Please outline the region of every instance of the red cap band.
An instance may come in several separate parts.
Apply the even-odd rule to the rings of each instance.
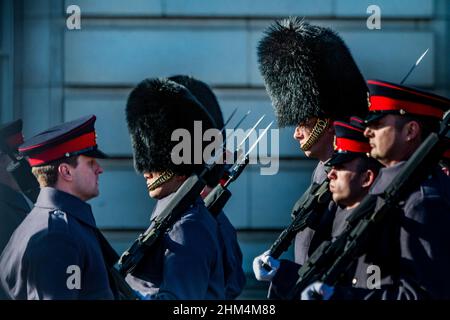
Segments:
[[[360,153],[366,153],[370,152],[370,146],[367,142],[363,142],[349,139],[336,137],[336,150],[346,151]]]
[[[96,146],[96,137],[95,132],[90,132],[70,140],[58,145],[56,145],[52,148],[46,149],[41,153],[30,156],[28,160],[31,166],[36,166],[44,164],[64,157],[66,153],[71,153],[92,147]]]
[[[407,101],[399,100],[382,96],[378,96],[374,95],[370,97],[370,102],[369,111],[382,111],[403,110],[408,113],[424,116],[436,117],[437,118],[442,119],[444,111],[438,108],[429,105]]]

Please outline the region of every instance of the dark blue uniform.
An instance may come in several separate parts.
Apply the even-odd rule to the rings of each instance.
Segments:
[[[1,284],[12,299],[113,299],[114,295],[110,287],[106,268],[97,236],[98,231],[90,205],[71,195],[53,188],[42,188],[34,208],[16,230],[0,258]],[[80,286],[78,287],[76,278],[79,274]]]
[[[246,277],[242,267],[243,256],[237,238],[236,230],[223,212],[221,212],[217,215],[216,219],[219,231],[219,242],[221,246],[223,263],[225,282],[225,299],[235,299],[241,294],[246,282]]]
[[[149,295],[153,299],[181,299],[185,300],[194,299],[198,300],[211,299],[225,299],[222,253],[220,246],[217,223],[208,211],[199,197],[193,206],[191,206],[164,236],[151,252],[147,254],[136,268],[126,279],[130,286],[144,295]],[[175,193],[158,201],[151,219],[156,217]]]
[[[437,167],[433,174],[426,180],[402,202],[400,211],[393,212],[373,236],[365,255],[358,260],[354,277],[351,286],[337,286],[332,299],[422,299],[426,298],[439,299],[450,299],[450,280],[446,275],[450,269],[450,233],[447,229],[450,225],[450,179],[442,173]],[[404,164],[404,162],[389,168],[384,168],[370,191],[371,194],[380,194],[387,188]],[[381,272],[381,279],[380,288],[368,289],[367,279],[373,274],[366,269],[373,264],[379,267]]]

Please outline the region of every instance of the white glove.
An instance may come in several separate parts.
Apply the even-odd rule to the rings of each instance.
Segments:
[[[141,293],[137,290],[133,290],[136,295],[137,296],[139,300],[152,300],[151,295],[149,294],[145,294],[145,295]]]
[[[271,281],[275,275],[278,270],[280,265],[280,260],[276,259],[269,256],[269,251],[266,251],[261,255],[254,258],[253,263],[253,269],[256,279],[260,281]],[[266,267],[270,270],[266,270],[265,268]]]
[[[315,282],[305,288],[301,294],[301,300],[329,300],[333,294],[334,292],[334,287],[330,286],[327,285],[321,282]]]

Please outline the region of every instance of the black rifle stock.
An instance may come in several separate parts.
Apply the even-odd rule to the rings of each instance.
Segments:
[[[211,169],[207,168],[199,175],[193,173],[181,186],[176,192],[173,201],[170,201],[168,204],[156,218],[148,229],[136,239],[130,248],[123,253],[119,261],[119,270],[122,275],[125,275],[133,271],[148,251],[163,234],[166,230],[172,226],[189,207],[193,204],[195,200],[206,185],[202,178],[206,172]]]
[[[408,160],[383,194],[379,195],[368,195],[347,220],[347,225],[342,234],[333,242],[324,242],[298,271],[299,277],[289,296],[292,299],[298,298],[300,294],[308,285],[317,280],[332,286],[336,285],[356,260],[363,253],[372,229],[382,223],[387,215],[398,207],[398,203],[402,200],[424,180],[436,166],[444,150],[445,137],[449,128],[450,113],[446,115],[442,123],[439,133],[431,133]]]
[[[273,123],[270,123],[254,144],[250,147],[248,152],[240,159],[239,151],[241,146],[245,143],[246,139],[250,136],[251,132],[255,129],[265,116],[264,114],[255,124],[249,131],[233,153],[233,163],[239,159],[239,161],[235,164],[228,170],[227,170],[222,179],[224,182],[221,181],[208,195],[204,200],[206,208],[216,217],[220,213],[232,195],[228,188],[227,188],[229,184],[237,179],[243,171],[249,162],[249,155],[251,151],[255,148],[262,136],[266,133],[268,129]]]
[[[228,188],[229,184],[237,179],[243,171],[249,162],[249,156],[247,155],[243,161],[232,166],[229,171],[225,175],[225,183],[220,183],[204,198],[205,205],[210,212],[213,216],[217,216],[221,212],[228,201],[231,197],[231,193]]]
[[[328,205],[331,199],[331,194],[329,190],[329,183],[328,179],[320,184],[312,183],[299,199],[297,201],[292,210],[291,215],[293,219],[288,227],[284,229],[269,249],[269,255],[274,258],[278,258],[288,249],[296,235],[300,231],[311,225],[311,223],[317,219],[320,214]],[[268,270],[270,270],[270,266],[263,266]]]

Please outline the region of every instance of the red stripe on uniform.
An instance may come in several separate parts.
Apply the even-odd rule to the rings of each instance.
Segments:
[[[30,156],[28,160],[31,166],[37,166],[58,159],[63,158],[66,153],[70,153],[85,149],[92,147],[96,145],[96,136],[94,131],[89,133],[85,134],[78,137],[70,140],[46,150],[39,154],[34,154]]]
[[[336,137],[336,150],[346,151],[353,152],[362,153],[366,153],[370,152],[370,146],[367,142],[363,142],[349,139]]]
[[[394,99],[383,96],[378,96],[370,96],[370,104],[369,111],[385,111],[400,110],[402,109],[408,113],[418,115],[434,117],[442,119],[444,111],[438,108],[433,107],[429,105]]]

